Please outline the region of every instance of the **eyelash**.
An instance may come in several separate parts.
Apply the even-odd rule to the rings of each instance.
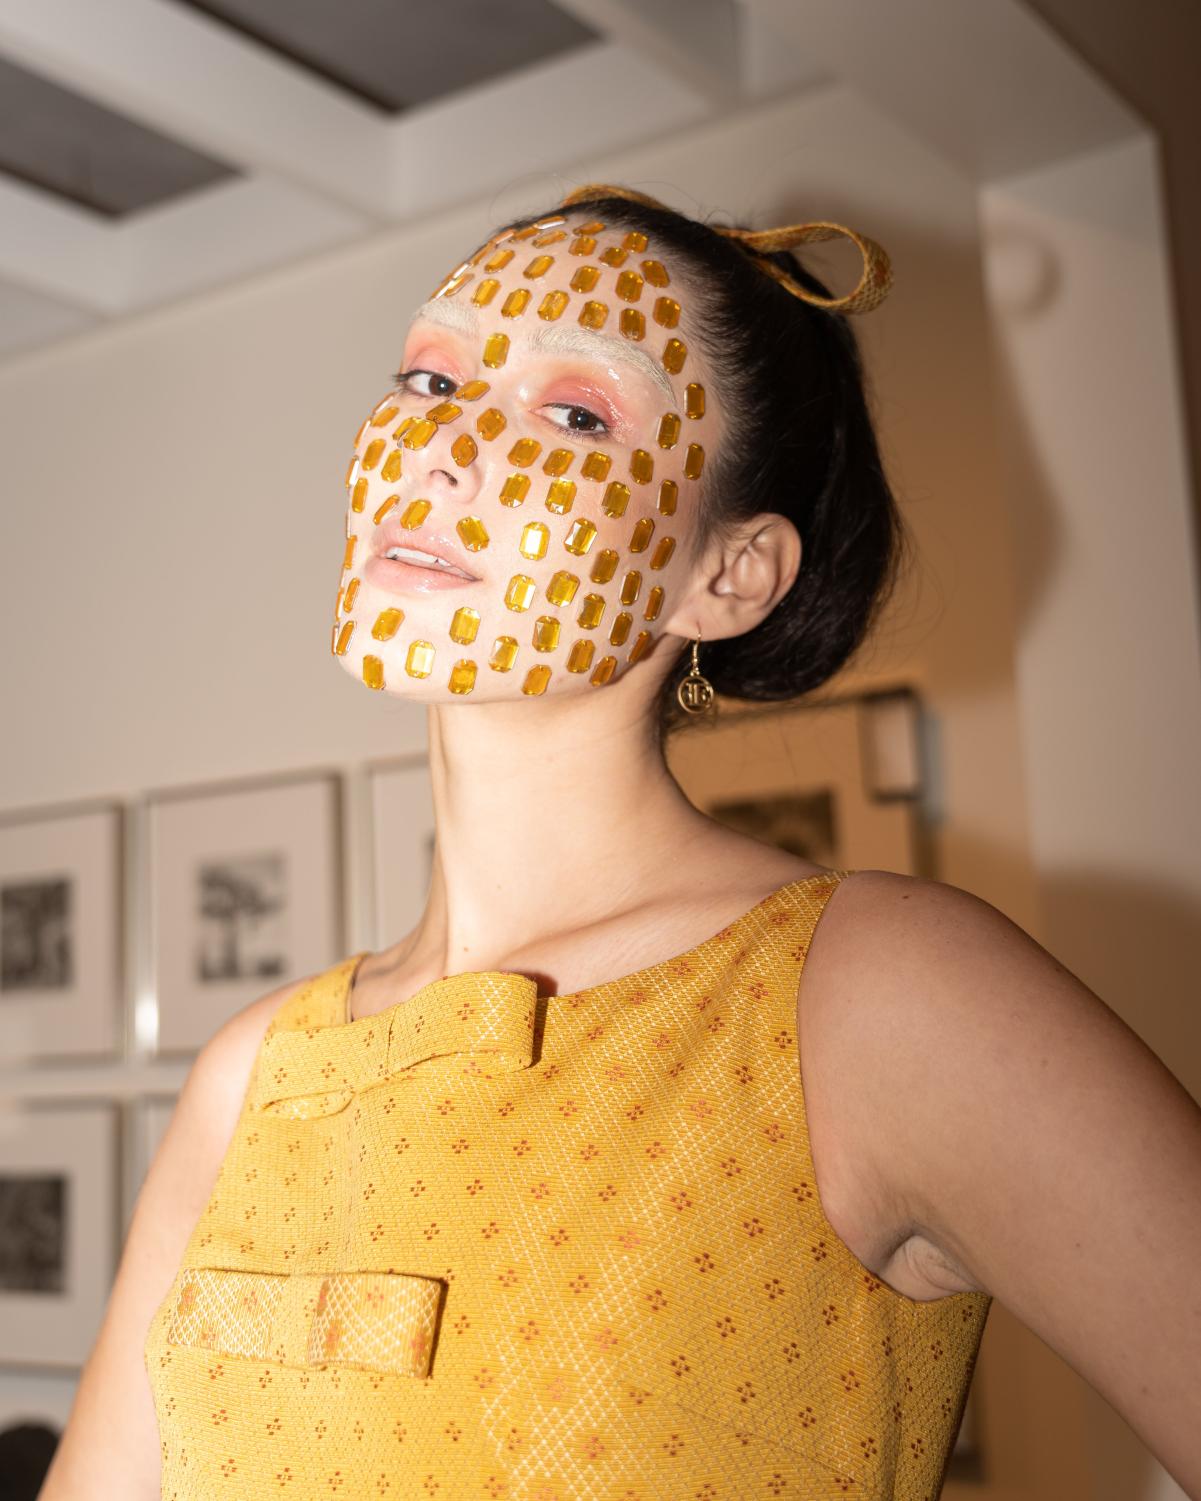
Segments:
[[[441,401],[450,399],[458,387],[453,380],[440,372],[419,368],[396,372],[392,377],[393,384],[400,393],[422,395],[432,400]],[[581,412],[598,425],[587,429],[573,428],[565,424],[555,423],[576,438],[586,440],[597,440],[611,436],[611,431],[604,419],[587,407],[572,403],[548,403],[547,407],[568,412]],[[419,376],[427,376],[433,381],[446,381],[451,387],[450,391],[440,393],[414,391],[413,382]]]

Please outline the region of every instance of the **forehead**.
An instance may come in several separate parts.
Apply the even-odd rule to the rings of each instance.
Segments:
[[[620,225],[607,226],[588,216],[552,215],[523,228],[502,230],[451,272],[413,316],[413,323],[436,323],[469,338],[486,329],[520,330],[519,335],[534,352],[600,356],[639,370],[673,403],[678,399],[670,377],[681,375],[690,353],[680,330],[686,313],[681,298],[682,281],[670,255],[656,250],[645,231]],[[528,309],[536,317],[520,317]]]

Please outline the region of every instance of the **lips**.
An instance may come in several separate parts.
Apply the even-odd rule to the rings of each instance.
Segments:
[[[412,532],[401,526],[397,517],[391,516],[373,530],[371,541],[371,554],[382,558],[390,549],[399,547],[412,551],[429,554],[442,560],[450,568],[440,568],[436,563],[427,565],[432,573],[453,577],[464,575],[467,579],[478,581],[480,577],[471,566],[467,554],[457,539],[442,533],[424,531]],[[416,560],[406,560],[413,566],[423,566]],[[452,573],[452,569],[460,570],[460,574]]]

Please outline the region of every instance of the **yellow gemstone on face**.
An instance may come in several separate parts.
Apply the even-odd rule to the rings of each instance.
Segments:
[[[488,408],[483,411],[476,420],[476,430],[485,441],[492,441],[504,431],[506,426],[506,418],[497,408]]]
[[[398,503],[399,497],[395,494],[385,498],[373,515],[373,521],[377,526],[385,517]]]
[[[591,664],[594,650],[594,643],[586,638],[582,638],[573,643],[567,658],[567,670],[571,672],[585,672]]]
[[[549,255],[541,255],[534,258],[525,269],[524,274],[527,278],[536,279],[544,275],[554,263],[554,257]]]
[[[671,298],[659,297],[654,304],[653,315],[656,322],[664,327],[673,328],[678,325],[680,316],[680,305]]]
[[[369,482],[363,478],[356,480],[352,494],[351,504],[352,510],[359,512],[363,511]]]
[[[509,462],[520,467],[528,467],[537,457],[541,451],[541,443],[531,438],[521,438],[516,441],[510,450],[508,456]]]
[[[655,585],[649,592],[644,613],[644,619],[652,621],[658,617],[664,596],[663,586]]]
[[[603,617],[607,603],[602,595],[591,593],[585,596],[576,622],[584,629],[591,629],[598,625]]]
[[[422,418],[414,423],[404,434],[402,440],[404,446],[412,450],[417,450],[425,447],[437,432],[437,423],[428,418]]]
[[[549,529],[543,522],[531,521],[524,526],[519,543],[519,551],[528,558],[536,560],[545,556],[549,540]]]
[[[414,416],[410,415],[402,420],[402,421],[393,431],[391,435],[394,441],[399,440],[413,427],[418,419]]]
[[[692,419],[702,418],[705,414],[705,391],[702,385],[695,383],[689,383],[685,389],[685,410],[686,416]]]
[[[371,689],[382,690],[384,682],[383,662],[379,657],[371,654],[365,654],[362,663],[362,675],[364,683]]]
[[[601,302],[589,300],[585,302],[578,321],[583,326],[594,330],[602,328],[607,318],[608,312],[608,306]]]
[[[357,449],[360,442],[365,431],[370,424],[370,419],[364,419],[356,433],[353,442],[353,447]],[[347,481],[349,484],[349,471]],[[354,462],[352,459],[352,467]]]
[[[675,545],[675,538],[668,536],[664,536],[658,541],[649,566],[653,569],[660,569],[666,565],[672,555]]]
[[[574,521],[564,541],[564,545],[572,554],[583,555],[590,549],[597,534],[597,528],[590,520],[581,517]]]
[[[462,658],[456,661],[453,666],[448,682],[449,691],[460,695],[470,693],[474,686],[476,678],[476,663],[471,659]]]
[[[678,486],[676,482],[666,478],[661,483],[659,490],[657,505],[661,514],[667,515],[674,514],[676,510],[678,497]]]
[[[704,450],[699,444],[689,444],[687,451],[685,461],[684,471],[687,477],[694,480],[699,479],[702,473],[704,464]]]
[[[598,583],[609,582],[614,576],[619,560],[619,555],[614,549],[606,548],[601,551],[595,560],[590,576],[592,581]]]
[[[620,326],[621,333],[629,340],[640,341],[644,339],[646,325],[643,313],[637,309],[627,308],[621,311]]]
[[[377,408],[375,412],[370,419],[370,425],[377,427],[384,427],[399,414],[399,408],[393,404],[389,404],[381,408]],[[356,436],[356,446],[358,440]]]
[[[615,268],[621,267],[626,259],[628,252],[620,247],[610,247],[601,254],[599,259],[606,264]]]
[[[621,604],[628,605],[636,602],[640,591],[641,583],[641,573],[637,570],[631,570],[626,573],[623,579],[620,594]]]
[[[631,230],[624,237],[622,244],[625,249],[640,252],[645,251],[648,244],[648,238],[643,231]]]
[[[582,293],[587,293],[593,290],[596,285],[600,275],[599,268],[592,266],[582,266],[577,269],[570,282],[571,290]]]
[[[480,620],[480,613],[472,607],[462,606],[455,610],[449,630],[452,640],[460,644],[471,644],[476,638]]]
[[[589,221],[589,222],[578,226],[576,232],[578,235],[595,235],[601,233],[605,228],[604,223],[599,221]]]
[[[548,453],[543,465],[543,473],[552,476],[561,476],[569,470],[574,460],[575,455],[573,449],[555,448]]]
[[[538,232],[538,226],[534,223],[513,231],[513,238],[517,240],[525,240],[533,238]]]
[[[612,656],[604,656],[597,665],[590,678],[590,684],[600,686],[607,684],[612,679],[616,666],[616,659]]]
[[[578,234],[569,247],[569,253],[576,256],[584,256],[591,255],[596,249],[596,240],[592,235]]]
[[[379,613],[372,627],[372,636],[376,639],[382,641],[392,639],[404,618],[404,613],[401,609],[393,607],[385,609]]]
[[[643,286],[643,279],[639,273],[630,270],[620,272],[616,282],[616,289],[617,295],[627,302],[636,302],[640,297]]]
[[[428,515],[433,505],[428,499],[418,498],[410,501],[406,507],[400,519],[400,525],[406,529],[414,529],[420,526]]]
[[[683,341],[673,338],[667,341],[662,356],[662,364],[669,373],[678,373],[682,370],[687,354],[687,348]]]
[[[384,462],[380,470],[380,476],[383,481],[390,484],[398,481],[402,475],[402,455],[400,449],[394,449]],[[362,509],[361,503],[356,509]]]
[[[347,620],[342,625],[334,649],[335,653],[339,655],[345,654],[356,623],[352,620]]]
[[[634,645],[628,654],[627,661],[633,663],[641,659],[648,651],[652,638],[650,633],[646,631],[640,631]]]
[[[678,414],[668,413],[662,417],[658,427],[657,438],[658,445],[662,448],[670,450],[675,446],[679,438],[681,427],[681,420]]]
[[[353,577],[346,586],[343,596],[342,609],[344,613],[349,613],[353,606],[354,600],[357,594],[360,582],[359,577]]]
[[[466,432],[457,437],[451,448],[451,454],[456,464],[462,467],[466,467],[473,463],[478,453],[478,449],[474,439]]]
[[[489,384],[481,380],[474,379],[459,387],[455,394],[457,401],[471,401],[478,400],[490,390]]]
[[[632,532],[628,550],[635,552],[645,550],[653,534],[655,523],[653,518],[645,517],[638,520]]]
[[[461,416],[463,409],[452,401],[443,401],[432,408],[426,413],[427,417],[440,425],[447,423]]]
[[[369,470],[374,469],[378,464],[386,447],[386,440],[377,437],[368,445],[362,460],[362,468]]]
[[[656,287],[665,287],[669,285],[668,272],[659,260],[649,259],[642,262],[642,271],[647,282]]]
[[[566,292],[558,290],[546,294],[538,308],[538,316],[545,321],[553,321],[559,318],[568,305],[570,299]]]
[[[488,271],[498,271],[504,269],[514,257],[514,251],[510,248],[504,248],[495,252],[484,264],[484,269]]]
[[[576,491],[576,486],[574,482],[566,479],[557,479],[552,482],[548,489],[545,503],[547,509],[563,515],[571,509]]]
[[[472,551],[478,551],[488,546],[489,542],[489,535],[481,518],[474,516],[467,516],[460,519],[456,524],[456,531],[468,549]]]
[[[619,481],[611,481],[607,487],[602,502],[602,508],[608,516],[619,517],[623,515],[629,502],[631,492],[625,484]]]
[[[632,622],[632,616],[628,613],[623,611],[616,616],[611,627],[609,638],[610,644],[617,645],[623,644],[627,638]]]
[[[543,663],[530,668],[523,682],[522,692],[527,695],[538,695],[544,692],[551,676],[551,668]]]
[[[500,286],[500,282],[492,277],[480,282],[472,295],[471,301],[478,306],[486,306],[491,302]]]
[[[607,477],[613,459],[608,455],[595,450],[587,454],[582,465],[581,472],[581,477],[588,480],[603,481]]]
[[[521,504],[528,493],[530,482],[529,476],[524,474],[517,474],[507,477],[501,489],[499,497],[503,505],[514,506]]]
[[[542,234],[536,237],[532,243],[537,248],[541,248],[548,245],[559,242],[566,238],[566,232],[561,230],[553,230]]]
[[[345,478],[345,484],[349,488],[355,483],[359,474],[361,467],[361,462],[357,455],[352,457],[349,462],[347,472]]]
[[[416,640],[410,644],[406,657],[405,668],[408,675],[417,678],[429,677],[433,667],[435,658],[435,650],[432,644],[426,641]]]
[[[541,651],[547,651],[555,649],[558,644],[560,632],[560,622],[556,617],[544,615],[536,618],[532,640],[535,649]]]
[[[505,364],[509,348],[509,341],[508,336],[502,333],[492,333],[485,342],[482,358],[484,364],[490,368],[500,368]]]
[[[562,606],[570,603],[578,589],[580,580],[577,576],[567,571],[561,570],[556,572],[547,588],[546,597],[552,603],[558,606]]]
[[[350,536],[346,541],[344,551],[343,570],[347,570],[352,566],[356,541],[356,537]]]
[[[518,653],[518,643],[514,637],[503,635],[495,638],[493,653],[488,663],[491,669],[502,672],[511,670]]]
[[[534,580],[527,575],[517,574],[510,579],[503,599],[507,607],[516,611],[525,611],[533,599],[536,587]]]
[[[501,308],[502,316],[513,318],[519,315],[524,311],[530,300],[532,294],[528,288],[519,288],[510,293],[505,299]]]
[[[631,453],[630,462],[630,474],[636,484],[648,484],[653,477],[654,463],[650,453],[641,449],[636,449]]]

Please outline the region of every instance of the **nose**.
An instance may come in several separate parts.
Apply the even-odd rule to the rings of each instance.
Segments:
[[[454,498],[458,504],[471,504],[481,487],[483,460],[476,442],[470,435],[466,414],[462,414],[440,424],[436,431],[424,445],[411,449],[407,445],[403,447],[403,472],[411,476],[418,493],[426,493],[431,500]]]

